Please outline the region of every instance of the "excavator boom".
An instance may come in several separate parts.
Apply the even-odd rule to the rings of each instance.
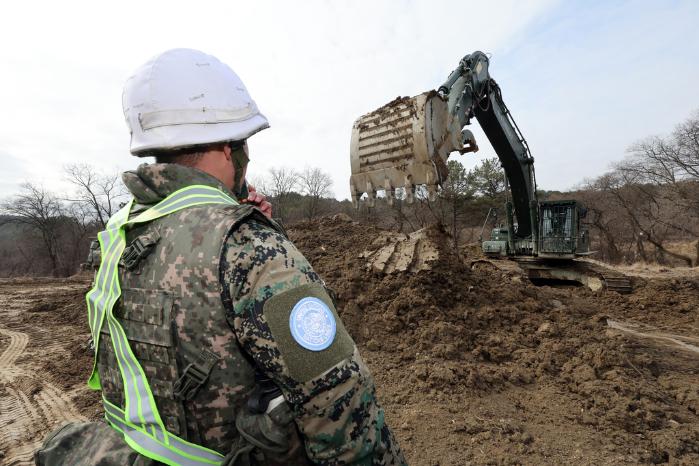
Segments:
[[[507,228],[495,228],[490,239],[482,243],[483,253],[491,257],[509,257],[524,261],[522,265],[534,279],[572,277],[583,268],[573,267],[563,268],[556,264],[589,254],[589,238],[580,221],[585,211],[575,200],[538,202],[533,158],[525,140],[503,100],[500,88],[489,72],[489,59],[483,52],[475,52],[464,57],[438,90],[426,92],[412,98],[400,97],[380,108],[359,118],[353,125],[350,154],[352,171],[350,186],[353,202],[366,197],[372,206],[378,190],[383,192],[390,203],[401,189],[401,198],[411,202],[416,194],[416,187],[424,186],[430,198],[434,198],[448,175],[447,160],[451,152],[476,152],[478,147],[472,133],[465,128],[475,118],[498,156],[508,181],[511,197],[505,204]],[[618,285],[610,286],[607,279],[607,286],[618,291],[627,288]]]
[[[475,52],[463,58],[438,91],[430,91],[411,98],[398,98],[384,106],[358,119],[353,126],[351,145],[352,176],[350,182],[353,202],[366,193],[370,204],[374,199],[377,191],[382,190],[390,202],[394,198],[396,188],[404,188],[408,202],[412,201],[416,186],[424,185],[432,198],[447,176],[446,160],[452,152],[466,153],[478,150],[473,134],[464,128],[475,117],[498,155],[507,175],[511,189],[517,226],[516,236],[520,238],[530,237],[535,231],[536,193],[533,160],[526,143],[503,101],[499,87],[489,74],[489,59],[483,52]]]

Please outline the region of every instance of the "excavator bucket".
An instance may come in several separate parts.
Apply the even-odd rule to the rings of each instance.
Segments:
[[[434,198],[438,186],[447,178],[448,172],[446,162],[450,153],[457,150],[462,153],[476,151],[477,147],[470,131],[461,131],[457,122],[448,111],[447,100],[435,91],[430,91],[411,98],[400,97],[355,121],[351,139],[351,168],[350,189],[354,205],[366,193],[369,205],[373,206],[378,191],[383,191],[389,203],[393,202],[397,189],[404,188],[404,198],[409,202],[413,202],[417,186],[424,186],[430,198]]]

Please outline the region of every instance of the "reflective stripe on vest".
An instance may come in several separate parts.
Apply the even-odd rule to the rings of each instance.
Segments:
[[[151,390],[143,369],[131,349],[124,330],[113,314],[113,308],[121,294],[118,273],[118,264],[126,245],[126,227],[146,223],[189,207],[208,204],[239,205],[234,199],[218,189],[202,185],[193,185],[176,191],[152,207],[128,221],[133,199],[109,220],[106,229],[98,234],[102,257],[102,261],[96,276],[94,286],[86,296],[89,323],[95,347],[94,363],[88,386],[93,389],[101,389],[97,364],[100,332],[106,320],[119,368],[123,380],[125,406],[123,410],[103,398],[106,419],[112,427],[122,433],[126,442],[142,455],[171,466],[198,466],[219,465],[224,457],[217,452],[188,442],[168,432],[161,419]]]

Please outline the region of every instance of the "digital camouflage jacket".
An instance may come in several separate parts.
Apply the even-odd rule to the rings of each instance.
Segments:
[[[250,464],[395,465],[406,464],[395,439],[385,423],[383,411],[377,402],[372,377],[345,329],[322,280],[279,227],[251,206],[204,205],[187,208],[129,231],[119,274],[123,294],[114,312],[126,332],[131,347],[144,368],[166,427],[175,435],[227,455],[231,450],[252,449]],[[172,164],[144,164],[122,177],[135,199],[132,216],[144,211],[178,189],[195,184],[216,187],[233,196],[217,179],[198,170]],[[98,366],[105,396],[113,403],[123,405],[123,386],[108,335],[101,336]],[[270,405],[270,385],[279,395]],[[262,411],[253,409],[263,399]]]

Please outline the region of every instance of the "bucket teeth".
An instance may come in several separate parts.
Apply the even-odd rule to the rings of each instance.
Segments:
[[[376,110],[361,117],[354,122],[350,146],[352,201],[362,199],[366,192],[368,204],[373,205],[376,198],[376,189],[385,192],[385,198],[391,204],[396,201],[396,188],[405,187],[405,201],[413,203],[416,195],[416,189],[421,189],[417,194],[422,199],[425,195],[433,201],[437,195],[437,186],[446,179],[446,162],[450,153],[461,150],[475,150],[475,140],[469,131],[462,132],[459,122],[448,112],[448,101],[432,90],[414,97],[401,97]]]
[[[375,203],[376,196],[376,192],[371,182],[367,182],[366,192],[367,194],[366,202],[369,207],[374,207]]]
[[[426,185],[427,195],[427,199],[431,202],[435,201],[437,197],[436,182],[436,178],[433,172],[428,172],[426,177],[427,179]]]
[[[428,197],[429,201],[434,202],[437,198],[437,192],[436,185],[430,184],[431,185],[427,185]]]
[[[391,179],[385,178],[384,183],[385,196],[389,205],[392,206],[394,205],[395,195],[395,191],[391,183]]]
[[[415,199],[415,186],[413,185],[406,185],[405,188],[405,198],[408,204],[413,204]]]
[[[405,199],[408,204],[413,204],[415,197],[415,186],[412,181],[412,177],[410,175],[406,175],[404,179],[404,187],[403,185]]]
[[[358,202],[361,197],[362,193],[358,190],[354,182],[354,176],[351,176],[349,185],[351,200],[353,207],[357,209],[359,206]]]

